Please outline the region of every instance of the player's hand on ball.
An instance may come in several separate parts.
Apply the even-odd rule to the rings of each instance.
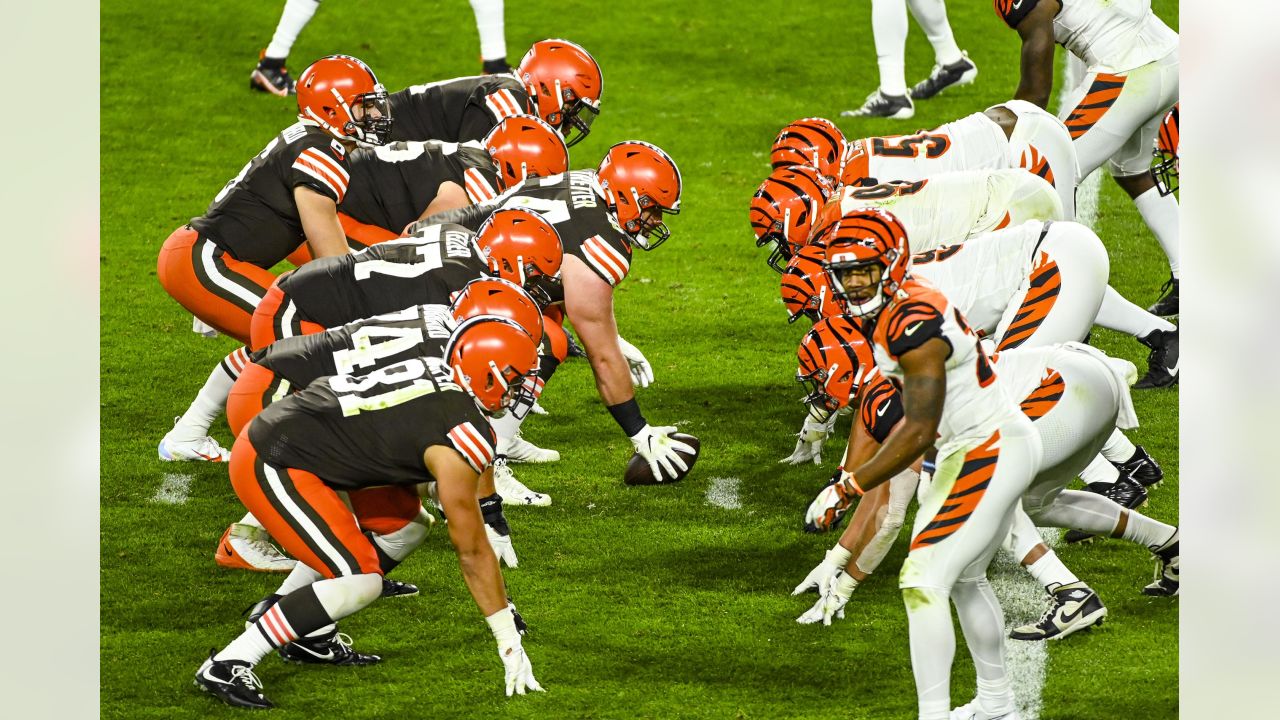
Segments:
[[[619,335],[618,341],[621,351],[628,364],[634,385],[642,388],[646,388],[655,381],[652,367],[640,350]]]
[[[844,607],[848,602],[853,591],[858,586],[858,581],[848,574],[841,573],[809,610],[796,619],[799,624],[813,624],[821,621],[824,626],[830,626],[832,619],[845,619]]]
[[[689,469],[689,465],[678,453],[693,455],[697,453],[697,448],[670,436],[678,430],[673,426],[654,427],[646,424],[636,435],[630,437],[636,452],[649,464],[654,478],[675,480]]]
[[[835,576],[845,568],[851,558],[851,552],[838,543],[826,553],[823,560],[817,565],[793,591],[792,596],[815,590],[821,595],[826,594]]]

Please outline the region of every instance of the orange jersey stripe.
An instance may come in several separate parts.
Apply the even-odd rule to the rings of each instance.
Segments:
[[[944,540],[960,528],[976,508],[984,495],[996,468],[1000,434],[998,430],[980,446],[966,454],[959,474],[951,491],[938,512],[926,527],[912,539],[910,550],[915,550]]]

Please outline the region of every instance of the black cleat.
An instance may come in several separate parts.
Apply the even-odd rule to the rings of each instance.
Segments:
[[[1119,471],[1149,489],[1157,488],[1164,478],[1163,470],[1146,452],[1143,447],[1139,445],[1130,459],[1122,463],[1112,463]]]
[[[1107,483],[1097,482],[1086,485],[1085,491],[1099,494],[1128,509],[1136,509],[1145,505],[1148,498],[1147,490],[1141,483],[1122,473],[1115,483]],[[1069,530],[1064,536],[1064,541],[1070,544],[1087,542],[1093,539],[1096,535],[1078,530]]]
[[[194,677],[194,684],[202,690],[231,706],[250,709],[271,709],[275,705],[261,693],[261,683],[252,670],[252,666],[247,662],[236,660],[217,661],[213,659],[217,651],[211,649],[209,658],[200,667]]]
[[[973,83],[978,73],[977,67],[969,58],[966,52],[962,52],[962,59],[947,65],[935,65],[929,77],[919,82],[908,91],[909,96],[915,100],[922,100],[931,98],[949,87],[967,85]]]
[[[1179,349],[1178,328],[1171,331],[1154,330],[1138,340],[1151,349],[1148,358],[1148,373],[1134,385],[1134,389],[1145,389],[1170,387],[1178,382]]]
[[[879,89],[868,96],[862,107],[855,110],[845,110],[840,113],[840,117],[880,117],[892,119],[907,119],[914,116],[914,106],[910,96],[906,94],[899,96],[885,95]]]
[[[1161,286],[1161,296],[1155,304],[1148,308],[1148,312],[1164,317],[1178,316],[1179,312],[1179,280],[1172,277]]]
[[[249,85],[251,89],[283,97],[296,94],[295,82],[291,77],[284,65],[284,59],[266,58],[264,50],[257,66],[251,74]]]
[[[331,632],[319,637],[303,637],[279,648],[280,655],[285,661],[303,664],[322,664],[342,666],[362,666],[375,664],[381,661],[381,656],[356,652],[351,647],[351,638],[335,628]]]
[[[491,60],[482,60],[482,74],[486,75],[503,74],[508,74],[512,72],[512,68],[508,63],[505,57]]]
[[[1010,638],[1019,640],[1036,641],[1050,639],[1062,639],[1078,631],[1101,625],[1107,613],[1107,609],[1095,591],[1082,582],[1074,582],[1057,588],[1051,593],[1052,603],[1038,622],[1015,628],[1010,634]]]
[[[1179,534],[1176,530],[1174,534],[1165,545],[1154,551],[1158,562],[1155,575],[1155,581],[1145,586],[1142,592],[1146,595],[1167,597],[1179,595]]]
[[[414,584],[388,579],[384,577],[381,596],[385,598],[406,597],[415,596],[419,594],[419,588]]]

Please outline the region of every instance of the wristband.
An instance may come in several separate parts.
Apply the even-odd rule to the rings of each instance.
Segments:
[[[858,496],[864,496],[865,492],[858,483],[855,477],[852,473],[845,471],[841,481],[851,487],[852,491]]]
[[[641,413],[637,402],[634,398],[614,405],[606,406],[609,412],[628,437],[633,437],[644,429],[648,423]]]
[[[825,560],[835,566],[842,570],[847,566],[852,556],[851,552],[841,544],[838,543],[826,553]]]
[[[485,618],[497,642],[500,652],[520,645],[520,637],[515,622],[511,605],[508,605],[501,610]]]
[[[858,580],[845,572],[835,581],[835,589],[838,594],[844,597],[848,597],[855,590],[858,585]]]

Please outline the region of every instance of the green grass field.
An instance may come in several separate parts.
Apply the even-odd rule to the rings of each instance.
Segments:
[[[566,36],[592,51],[606,74],[602,113],[589,139],[573,149],[573,167],[594,167],[609,144],[631,137],[655,142],[678,160],[685,180],[684,212],[671,223],[674,239],[653,253],[639,253],[616,298],[620,330],[653,361],[658,383],[638,395],[649,419],[700,435],[704,452],[692,477],[676,487],[626,488],[620,478],[631,447],[601,406],[584,360],[564,364],[543,403],[553,416],[527,422],[525,437],[564,454],[560,464],[517,467],[524,482],[555,497],[551,508],[509,510],[521,567],[505,572],[509,588],[533,628],[525,643],[546,694],[506,700],[492,639],[467,593],[442,529],[395,573],[423,587],[419,598],[379,602],[342,624],[360,649],[383,654],[383,664],[361,669],[303,668],[270,657],[257,668],[280,717],[798,717],[913,718],[915,697],[896,571],[906,549],[901,542],[876,578],[857,590],[846,620],[826,629],[793,622],[812,601],[788,595],[836,538],[801,533],[802,511],[832,468],[782,466],[801,418],[800,387],[791,381],[801,325],[788,325],[777,297],[777,276],[765,267],[746,222],[749,197],[768,170],[767,148],[779,127],[800,116],[836,114],[859,104],[877,82],[867,3],[650,2],[642,6],[526,0],[507,4],[507,37],[513,63],[537,38]],[[220,466],[159,463],[154,446],[234,341],[191,334],[189,317],[155,280],[155,256],[168,233],[203,210],[223,184],[295,116],[293,102],[248,92],[246,78],[278,19],[281,2],[102,3],[101,707],[104,717],[178,718],[235,715],[191,686],[191,675],[211,646],[222,646],[239,631],[241,610],[274,588],[278,577],[219,569],[211,556],[223,528],[243,513]],[[1066,563],[1100,592],[1112,612],[1104,628],[1050,646],[1041,718],[1170,719],[1178,710],[1178,603],[1142,597],[1152,566],[1144,551],[1115,541],[1059,551]],[[348,51],[371,63],[389,89],[477,72],[479,60],[471,9],[462,0],[440,3],[329,0],[302,35],[290,59],[295,74],[319,55]],[[918,105],[916,118],[902,123],[842,120],[850,137],[928,128],[1009,98],[1016,86],[1018,41],[984,1],[949,4],[956,38],[982,70],[977,82]],[[1152,302],[1167,271],[1160,249],[1114,182],[1103,180],[1096,228],[1112,252],[1112,284],[1142,306]],[[1163,464],[1167,477],[1145,511],[1168,522],[1178,518],[1177,392],[1135,392],[1142,427],[1130,435]],[[908,82],[928,74],[933,54],[914,24],[908,47]],[[192,476],[189,501],[174,506],[152,500],[169,472]],[[723,509],[705,498],[714,477],[740,479],[740,509]],[[1145,347],[1102,330],[1094,343],[1145,368]],[[973,693],[973,671],[961,640],[951,689],[955,705]],[[1157,12],[1177,28],[1177,2],[1156,1]],[[213,434],[229,446],[229,432],[219,423]]]

